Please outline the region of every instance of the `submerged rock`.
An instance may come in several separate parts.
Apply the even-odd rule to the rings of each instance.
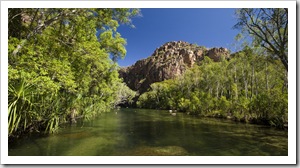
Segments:
[[[131,156],[184,156],[188,155],[188,152],[183,148],[179,146],[164,146],[158,147],[142,146],[123,153],[120,155]]]
[[[77,132],[64,134],[60,135],[63,137],[73,139],[81,139],[86,138],[92,136],[90,133],[86,132],[82,132],[84,131],[80,132]]]

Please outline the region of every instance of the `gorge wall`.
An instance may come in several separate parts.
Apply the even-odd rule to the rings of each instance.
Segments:
[[[174,41],[172,42],[168,42],[156,49],[150,57],[137,61],[134,65],[120,69],[119,73],[121,78],[123,78],[125,83],[133,90],[137,91],[141,94],[147,91],[151,84],[157,82],[173,78],[182,74],[189,68],[190,68],[195,64],[200,64],[206,55],[214,61],[219,61],[222,59],[227,59],[231,56],[227,48],[215,48],[207,49],[204,47],[193,44],[187,42],[179,41]]]

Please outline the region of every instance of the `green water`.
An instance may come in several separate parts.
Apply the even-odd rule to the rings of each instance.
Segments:
[[[58,133],[47,137],[33,136],[21,139],[13,144],[9,146],[9,155],[13,156],[16,155],[20,156],[24,155],[33,156],[39,155],[46,156],[145,156],[162,156],[166,155],[171,156],[251,156],[278,155],[288,155],[288,138],[287,131],[277,130],[262,126],[238,123],[225,120],[202,118],[179,113],[175,116],[170,115],[168,111],[149,110],[139,109],[122,109],[107,113],[104,113],[98,118],[91,121],[78,122],[76,125],[66,126],[60,129]]]

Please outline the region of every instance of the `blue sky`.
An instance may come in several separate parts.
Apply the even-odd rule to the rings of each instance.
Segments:
[[[125,25],[121,25],[118,29],[123,38],[127,39],[127,47],[126,45],[127,53],[125,59],[117,61],[120,66],[129,66],[134,64],[138,60],[149,57],[155,49],[167,42],[172,41],[185,41],[191,43],[195,43],[201,46],[204,46],[209,48],[214,47],[225,47],[233,50],[232,45],[234,42],[234,38],[240,31],[232,28],[236,22],[234,15],[235,9],[223,8],[225,9],[209,8],[188,9],[176,8],[153,8],[155,9],[141,8],[142,17],[133,17],[133,22],[135,29]]]

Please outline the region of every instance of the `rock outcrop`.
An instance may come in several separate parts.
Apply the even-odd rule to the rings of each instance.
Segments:
[[[139,91],[140,94],[145,92],[149,88],[152,83],[161,81],[173,78],[182,74],[189,68],[190,68],[195,64],[199,64],[204,58],[204,56],[208,56],[215,61],[219,61],[223,58],[227,59],[230,55],[228,50],[225,48],[217,48],[207,49],[204,47],[193,44],[187,42],[179,41],[172,41],[174,42],[169,42],[156,49],[153,54],[149,57],[145,59],[137,61],[135,64],[129,67],[123,68],[119,71],[120,77],[124,78],[124,81],[132,90]]]

